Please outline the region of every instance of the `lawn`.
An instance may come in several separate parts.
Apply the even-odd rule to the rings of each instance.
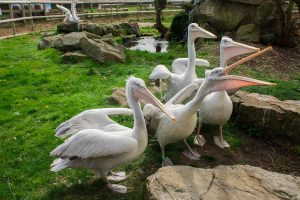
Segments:
[[[129,188],[129,194],[122,196],[107,192],[102,182],[96,179],[91,172],[83,170],[64,170],[56,174],[49,171],[53,158],[49,157],[49,152],[63,141],[54,136],[54,130],[61,122],[86,109],[105,107],[117,107],[108,102],[107,98],[111,93],[112,87],[124,87],[126,78],[130,75],[134,75],[146,81],[153,67],[158,64],[164,64],[168,66],[176,57],[186,57],[186,46],[175,45],[166,53],[148,53],[137,51],[126,51],[127,59],[126,63],[110,63],[100,64],[89,59],[77,64],[62,63],[59,52],[53,49],[39,51],[36,46],[40,39],[40,35],[29,35],[0,41],[0,97],[1,101],[0,112],[0,199],[104,199],[144,199],[145,178],[156,170],[160,165],[160,150],[156,142],[151,142],[146,151],[140,159],[128,165],[121,167],[131,176],[123,184]],[[280,80],[276,74],[267,77],[254,69],[242,67],[235,71],[239,74],[243,74],[278,83],[276,87],[269,88],[265,87],[247,89],[274,95],[281,99],[300,99],[299,84],[300,76],[295,76],[288,80]],[[204,42],[204,48],[197,53],[198,57],[209,60],[212,66],[217,66],[218,60],[218,54],[211,54],[209,47],[216,44],[216,42]],[[166,153],[176,164],[179,154],[184,148],[182,143],[167,146]],[[115,119],[125,125],[132,126],[132,121],[130,117],[116,117]],[[203,76],[204,69],[198,69],[199,76]],[[231,130],[230,126],[225,131],[225,136],[227,130]]]

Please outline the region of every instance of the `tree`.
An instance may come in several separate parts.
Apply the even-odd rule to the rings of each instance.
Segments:
[[[164,38],[168,29],[162,24],[162,19],[161,21],[162,15],[162,10],[166,8],[167,2],[167,0],[155,0],[156,19],[156,22],[155,27],[159,32],[161,36],[162,37]]]
[[[290,47],[295,45],[295,41],[294,28],[295,26],[294,21],[292,18],[292,12],[294,4],[294,0],[287,1],[283,0],[274,0],[272,1],[276,4],[276,8],[277,28],[276,26],[277,32],[277,41],[276,43],[281,46],[286,46]]]

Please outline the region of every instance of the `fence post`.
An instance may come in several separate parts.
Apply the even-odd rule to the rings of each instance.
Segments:
[[[32,17],[32,5],[30,2],[29,7],[29,16],[32,18],[30,19],[31,27],[32,31],[34,31],[34,23]]]
[[[25,6],[22,2],[21,7],[22,13],[22,17],[26,17],[26,13]],[[23,23],[26,24],[26,20],[23,20]]]
[[[111,18],[111,24],[113,21],[113,13],[112,15],[113,9],[113,4],[111,2],[110,6]]]
[[[139,21],[139,1],[137,0],[137,6],[136,4],[137,10],[137,21]]]
[[[10,2],[9,7],[10,15],[10,19],[13,19],[14,17],[14,13],[12,4]],[[13,33],[15,36],[16,32],[15,23],[13,22],[11,22]]]

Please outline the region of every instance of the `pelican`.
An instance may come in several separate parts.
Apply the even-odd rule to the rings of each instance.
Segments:
[[[230,145],[224,140],[223,135],[223,125],[229,120],[232,113],[233,107],[232,101],[226,91],[220,91],[209,94],[205,97],[202,102],[200,107],[199,114],[199,126],[197,134],[193,141],[197,145],[203,146],[206,142],[205,138],[201,134],[200,136],[200,131],[202,123],[217,125],[219,126],[220,136],[214,136],[214,143],[221,148],[229,147]],[[228,61],[232,58],[236,56],[253,52],[259,51],[261,49],[233,41],[230,37],[222,37],[220,45],[220,66],[224,69],[227,65]]]
[[[162,166],[173,165],[170,159],[165,157],[164,149],[167,144],[174,143],[182,139],[187,146],[189,151],[184,153],[189,159],[197,159],[201,156],[196,151],[192,150],[186,141],[186,139],[195,129],[197,121],[197,111],[200,107],[201,103],[205,96],[211,93],[228,89],[233,89],[253,85],[272,85],[272,83],[264,82],[249,78],[237,76],[224,76],[222,75],[232,69],[222,68],[219,67],[209,71],[207,71],[206,76],[200,87],[197,83],[192,83],[187,86],[166,103],[165,106],[171,114],[175,116],[176,120],[175,122],[168,119],[166,115],[159,111],[148,104],[143,109],[145,119],[149,128],[150,129],[155,132],[155,136],[157,139],[161,148],[162,156]],[[199,89],[193,99],[184,105],[176,103],[183,101],[193,93],[195,89]]]
[[[57,7],[58,8],[63,11],[66,15],[65,20],[64,18],[64,22],[77,23],[81,22],[80,21],[80,20],[77,13],[76,8],[76,2],[72,1],[71,6],[71,11],[64,7],[65,6],[56,5]]]
[[[208,66],[210,64],[206,60],[198,59],[196,61],[196,54],[194,44],[195,39],[199,37],[206,38],[216,38],[215,35],[201,28],[195,23],[191,23],[188,27],[188,59],[184,58],[177,59],[173,62],[172,66],[174,73],[170,72],[164,65],[157,65],[153,70],[149,77],[150,80],[166,80],[167,86],[167,90],[165,95],[163,98],[166,102],[170,99],[178,92],[183,88],[192,82],[197,76],[195,70],[195,64]]]
[[[148,91],[143,81],[140,79],[134,77],[130,77],[127,81],[126,88],[126,94],[129,107],[132,109],[134,117],[134,128],[120,131],[108,131],[106,126],[106,130],[101,130],[102,125],[98,126],[99,129],[93,128],[80,130],[75,133],[61,144],[50,153],[51,156],[59,157],[58,159],[54,160],[51,166],[51,171],[57,172],[66,168],[86,168],[95,171],[106,182],[108,189],[115,192],[122,193],[126,193],[128,189],[124,186],[116,184],[111,184],[107,178],[107,175],[110,169],[137,159],[145,150],[148,142],[147,131],[142,111],[140,105],[139,100],[142,99],[156,106],[168,116],[175,120],[175,118],[167,112],[163,104]]]

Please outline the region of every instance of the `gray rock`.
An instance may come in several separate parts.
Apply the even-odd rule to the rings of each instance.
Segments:
[[[236,120],[244,125],[249,127],[253,129],[258,129],[260,133],[270,138],[274,137],[287,139],[298,145],[300,144],[300,106],[298,101],[281,101],[274,97],[273,96],[257,94],[258,93],[248,93],[243,91],[239,91],[231,97],[233,104],[233,116]]]
[[[68,52],[61,56],[64,62],[68,62],[75,63],[79,62],[88,57],[88,56],[81,51],[75,51],[71,52]]]
[[[109,44],[101,40],[97,40],[97,41],[85,37],[80,40],[80,46],[83,51],[89,56],[99,62],[113,61],[124,62],[125,60],[125,55],[123,51],[117,45],[115,46]]]
[[[141,35],[139,27],[137,23],[126,23],[110,25],[101,25],[93,23],[81,22],[78,24],[62,23],[57,25],[57,32],[60,33],[67,33],[84,31],[92,33],[97,35],[102,36],[109,34],[111,34],[114,36],[126,35],[130,35],[135,34],[136,36],[140,36]]]
[[[112,94],[108,99],[111,103],[123,106],[127,106],[128,105],[126,95],[125,88],[113,88],[112,90]]]
[[[85,37],[86,37],[90,39],[101,39],[101,37],[97,35],[87,32],[74,32],[67,34],[57,39],[54,43],[54,47],[61,51],[67,52],[70,51],[74,51],[79,50],[81,49],[80,44],[80,40]]]
[[[60,33],[64,33],[79,32],[80,30],[80,26],[79,24],[75,23],[69,23],[65,22],[63,23],[59,23],[57,26],[57,32]],[[80,25],[81,23],[82,23],[81,21]]]
[[[199,24],[204,23],[208,23],[213,27],[219,32],[233,31],[237,29],[241,24],[246,24],[251,23],[251,19],[255,17],[256,11],[256,6],[227,1],[213,0],[207,0],[193,8],[192,17],[193,21]]]
[[[255,43],[259,43],[260,39],[260,31],[258,27],[254,24],[248,24],[239,27],[236,33],[236,38],[237,40],[241,40]]]
[[[201,199],[206,200],[236,200],[240,199],[247,200],[254,200],[269,199],[276,200],[289,199],[300,200],[300,178],[268,171],[260,168],[246,165],[235,165],[233,166],[219,166],[212,169],[207,169],[195,168],[187,166],[174,166],[161,168],[153,175],[147,178],[147,191],[146,198],[153,200],[197,200]]]
[[[53,48],[54,46],[55,41],[59,39],[64,35],[62,34],[58,34],[60,35],[56,35],[48,37],[43,38],[38,44],[38,49],[42,50],[48,48]]]

